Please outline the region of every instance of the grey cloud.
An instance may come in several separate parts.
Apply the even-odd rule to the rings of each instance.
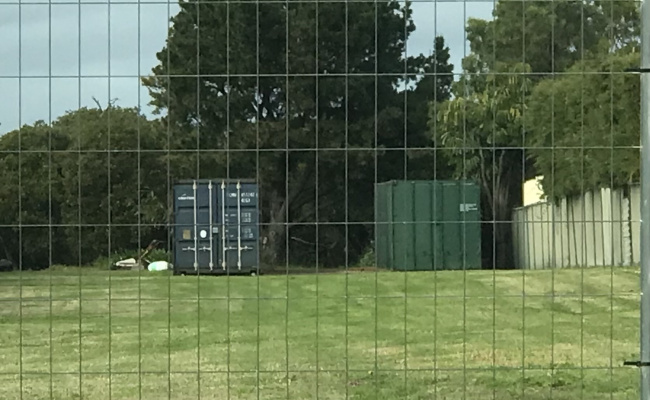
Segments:
[[[15,129],[21,124],[28,124],[40,119],[47,121],[80,106],[94,106],[92,96],[104,104],[117,97],[121,106],[140,106],[147,112],[148,91],[139,84],[138,74],[148,74],[157,63],[156,54],[164,45],[168,24],[168,5],[141,3],[139,16],[137,4],[110,5],[110,37],[108,5],[85,4],[77,5],[52,3],[51,12],[46,2],[44,5],[23,5],[20,24],[18,18],[18,6],[0,4],[0,90],[2,96],[0,103],[0,133]],[[440,2],[435,7],[433,3],[413,3],[413,16],[417,27],[408,44],[408,54],[430,53],[435,35],[443,35],[451,51],[452,61],[458,74],[465,47],[463,37],[465,17],[463,3]],[[490,18],[492,4],[481,4],[467,10],[466,17]],[[22,76],[50,76],[64,76],[64,78],[23,78],[19,89],[18,76],[19,56],[22,63]],[[81,65],[81,75],[100,75],[96,78],[79,78],[79,65]],[[178,11],[178,5],[171,5],[171,16]],[[118,78],[114,75],[127,75],[131,77]],[[138,53],[138,23],[140,39]],[[19,28],[23,30],[19,42]],[[109,48],[110,52],[110,79],[109,74]]]

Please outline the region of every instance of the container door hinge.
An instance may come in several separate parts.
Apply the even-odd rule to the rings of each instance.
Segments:
[[[623,365],[626,366],[645,367],[646,367],[650,366],[650,362],[646,361],[624,361]]]

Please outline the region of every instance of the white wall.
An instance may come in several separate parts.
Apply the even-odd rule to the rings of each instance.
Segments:
[[[518,268],[527,269],[558,268],[593,266],[619,266],[637,264],[640,257],[639,240],[640,230],[640,187],[630,187],[629,195],[625,195],[623,190],[611,190],[607,188],[587,193],[580,198],[563,199],[556,205],[546,202],[529,205],[513,210],[513,247]]]
[[[546,201],[546,197],[542,188],[541,183],[542,176],[539,176],[524,182],[522,190],[523,190],[523,206],[526,206]]]

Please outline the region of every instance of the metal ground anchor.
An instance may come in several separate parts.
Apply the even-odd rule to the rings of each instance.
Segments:
[[[650,366],[650,362],[636,361],[624,361],[623,365],[626,366],[645,367],[646,367]]]

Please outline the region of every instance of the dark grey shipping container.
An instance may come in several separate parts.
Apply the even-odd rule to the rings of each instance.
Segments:
[[[228,180],[214,179],[206,180],[180,181],[174,188],[173,262],[175,274],[250,274],[259,272],[259,217],[258,186],[254,180]]]

